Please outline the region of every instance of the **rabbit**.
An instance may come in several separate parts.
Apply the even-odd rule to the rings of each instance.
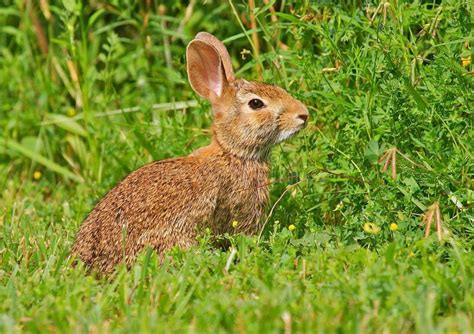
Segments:
[[[227,48],[216,37],[206,32],[199,32],[186,48],[188,78],[191,86],[197,94],[211,103],[213,111],[212,140],[209,145],[198,149],[188,156],[153,162],[134,171],[107,193],[86,218],[78,232],[71,252],[81,259],[89,269],[104,273],[113,272],[117,264],[123,263],[130,268],[140,251],[149,246],[163,259],[164,254],[173,247],[188,248],[196,244],[200,233],[207,229],[214,236],[230,233],[256,234],[262,227],[262,221],[269,198],[269,157],[272,146],[293,136],[306,126],[309,114],[305,105],[291,96],[282,88],[268,84],[235,78]]]

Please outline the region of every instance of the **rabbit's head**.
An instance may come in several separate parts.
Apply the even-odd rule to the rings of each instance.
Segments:
[[[189,44],[187,48],[187,70],[190,83],[197,94],[210,101],[213,107],[214,115],[213,133],[214,139],[224,150],[242,158],[251,159],[265,159],[273,145],[291,137],[304,127],[307,123],[308,117],[308,111],[304,104],[292,97],[282,88],[268,84],[234,78],[230,57],[223,43],[209,33],[201,32]]]

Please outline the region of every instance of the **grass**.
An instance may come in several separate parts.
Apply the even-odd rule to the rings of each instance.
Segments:
[[[238,1],[217,1],[155,4],[151,2],[94,2],[87,6],[71,1],[5,2],[0,7],[0,322],[0,332],[318,332],[471,333],[474,329],[473,186],[474,158],[472,48],[474,7],[467,1],[368,2],[362,6],[356,1],[331,2],[289,1],[248,2],[253,9]],[[145,251],[130,272],[121,267],[111,278],[97,278],[87,275],[82,265],[74,267],[68,253],[79,225],[98,199],[129,172],[150,161],[184,155],[208,142],[211,117],[208,105],[194,95],[186,80],[184,55],[187,42],[200,30],[207,30],[226,41],[239,76],[267,81],[284,87],[307,104],[311,114],[310,126],[298,137],[275,148],[272,157],[272,211],[261,237],[231,236],[232,250],[211,249],[205,236],[198,247],[188,251],[174,250],[170,260],[160,266],[154,253]],[[442,241],[433,233],[424,239],[424,214],[438,206],[442,223]]]

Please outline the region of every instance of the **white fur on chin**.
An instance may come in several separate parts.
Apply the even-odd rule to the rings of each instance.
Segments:
[[[276,143],[279,143],[291,137],[299,131],[299,129],[293,129],[291,130],[283,130],[283,131],[279,133]]]

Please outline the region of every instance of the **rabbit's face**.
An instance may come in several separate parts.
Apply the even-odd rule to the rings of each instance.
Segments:
[[[236,79],[233,72],[231,60],[224,44],[211,34],[200,31],[187,47],[187,70],[190,83],[196,93],[212,103],[214,111],[214,123],[213,130],[215,139],[225,150],[243,158],[254,159],[265,159],[273,145],[291,137],[305,126],[308,118],[307,108],[299,101],[290,96],[287,92],[278,87],[266,84]]]
[[[265,158],[273,145],[289,138],[305,127],[308,117],[307,108],[299,101],[290,96],[286,91],[278,87],[257,82],[251,82],[244,80],[236,80],[229,90],[229,96],[214,105],[215,114],[214,127],[216,138],[221,145],[239,155],[251,158]]]

